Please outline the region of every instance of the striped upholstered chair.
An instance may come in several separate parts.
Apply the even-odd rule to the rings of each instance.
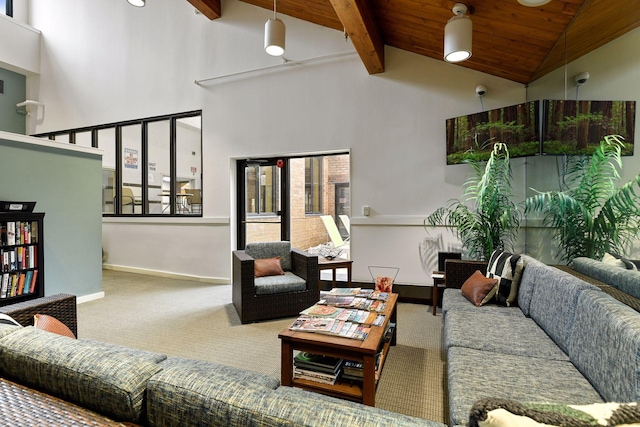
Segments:
[[[311,306],[319,300],[318,267],[318,257],[297,249],[292,249],[289,241],[254,243],[247,244],[246,249],[233,251],[233,259],[232,300],[242,323],[249,323],[264,320],[284,317],[295,316],[302,310]],[[256,260],[270,260],[279,257],[282,270],[280,274],[256,277]]]

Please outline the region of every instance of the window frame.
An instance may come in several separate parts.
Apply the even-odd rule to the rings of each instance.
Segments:
[[[304,158],[309,160],[309,173],[307,173],[307,168],[305,164],[305,215],[319,215],[323,214],[323,178],[324,156],[309,156]],[[318,168],[319,183],[314,186],[315,169]],[[317,210],[313,210],[313,200],[317,198],[318,202]],[[306,182],[307,174],[311,179],[310,182]],[[307,204],[307,198],[308,194],[311,201]],[[312,209],[308,209],[311,205]]]
[[[102,212],[102,217],[159,217],[163,218],[172,217],[179,218],[203,216],[203,208],[199,209],[198,213],[188,212],[177,212],[176,203],[168,202],[169,213],[149,213],[149,170],[148,157],[149,151],[148,124],[156,122],[169,120],[169,173],[170,177],[169,188],[169,200],[176,200],[177,170],[177,160],[178,154],[177,145],[181,144],[177,139],[177,127],[178,120],[192,117],[199,117],[202,125],[202,110],[195,110],[186,112],[118,122],[94,126],[36,134],[31,136],[52,140],[68,138],[68,143],[76,144],[76,134],[83,132],[91,132],[91,147],[100,148],[98,136],[100,130],[113,128],[115,132],[114,150],[115,162],[115,181],[113,185],[113,212]],[[141,179],[141,201],[142,209],[140,213],[136,213],[135,204],[131,213],[124,213],[122,204],[123,172],[123,154],[122,127],[140,125],[140,148],[139,159]],[[200,147],[199,170],[198,176],[200,195],[204,198],[202,175],[202,127],[200,127],[199,143]],[[103,165],[102,170],[106,170]]]

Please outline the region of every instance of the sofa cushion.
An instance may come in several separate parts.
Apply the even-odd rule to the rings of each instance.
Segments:
[[[496,292],[496,284],[498,283],[498,279],[485,277],[479,270],[476,270],[464,283],[461,289],[461,294],[477,307],[485,304],[492,299]]]
[[[281,266],[284,271],[292,271],[291,245],[289,241],[279,241],[277,242],[270,242],[248,243],[245,249],[245,253],[255,259],[261,259],[279,257],[281,258]]]
[[[506,307],[493,304],[486,304],[479,308],[470,303],[468,299],[462,296],[461,289],[449,288],[444,290],[442,304],[442,311],[445,316],[448,312],[455,311],[474,311],[472,312],[480,311],[485,314],[494,313],[506,313],[518,316],[523,316],[522,311],[517,307]]]
[[[553,403],[562,403],[589,404],[603,401],[598,393],[571,362],[504,354],[459,347],[451,347],[447,354],[449,402],[451,425],[467,425],[470,409],[477,400],[490,397],[528,401],[537,401]]]
[[[5,324],[0,323],[0,338],[1,338],[22,328],[21,326],[17,326],[13,325]]]
[[[266,375],[209,362],[178,358],[170,358],[161,363],[163,371],[151,378],[148,384],[147,397],[148,401],[147,414],[149,425],[161,427],[184,426],[184,427],[209,425],[216,426],[238,426],[252,425],[250,414],[253,407],[279,386],[279,381]]]
[[[490,278],[496,278],[498,281],[495,294],[497,304],[505,306],[512,306],[517,300],[518,288],[524,266],[524,261],[520,254],[513,254],[499,250],[495,250],[489,259],[486,276]]]
[[[456,346],[507,354],[568,361],[569,357],[539,328],[533,319],[524,316],[520,310],[516,308],[501,307],[503,312],[498,311],[486,312],[483,308],[473,311],[458,311],[448,312],[445,319],[444,333],[445,349]],[[520,314],[514,316],[514,312]]]
[[[573,362],[582,373],[595,385],[602,396],[608,401],[640,401],[640,316],[637,312],[602,292],[594,291],[585,291],[580,294],[572,333],[569,345],[569,354]]]
[[[117,349],[109,350],[97,347],[86,341],[77,340],[29,327],[25,327],[0,339],[0,373],[21,383],[104,414],[116,420],[139,422],[143,417],[143,401],[147,383],[150,377],[163,369],[154,362]]]
[[[303,390],[295,387],[280,387],[273,393],[263,400],[255,409],[255,418],[260,421],[257,425],[264,426],[281,426],[285,425],[311,427],[338,426],[386,426],[390,427],[403,426],[444,426],[439,423],[367,406],[357,403]]]
[[[609,265],[599,261],[584,257],[574,258],[572,264],[573,268],[577,271],[616,288],[637,298],[640,298],[640,272],[635,270],[629,270]]]
[[[471,410],[469,423],[469,427],[505,427],[542,425],[551,427],[570,426],[594,426],[598,425],[615,426],[635,426],[640,425],[640,408],[636,402],[628,403],[618,403],[614,402],[598,403],[587,405],[553,404],[533,402],[529,403],[521,403],[515,400],[488,398],[476,402]]]
[[[527,268],[523,269],[519,286],[517,300],[520,308],[526,316],[530,316],[530,307],[533,296],[533,291],[537,282],[537,275],[539,271],[548,268],[548,266],[536,259],[525,255],[521,255]]]
[[[256,278],[261,277],[273,276],[278,275],[283,275],[285,274],[281,266],[281,257],[273,257],[275,258],[258,259],[254,259],[254,274]]]
[[[305,291],[306,289],[306,281],[302,278],[288,271],[284,275],[278,276],[272,276],[255,278],[254,282],[256,295],[272,294],[288,292]]]
[[[565,272],[550,266],[546,266],[535,271],[537,276],[530,307],[530,315],[536,322],[554,341],[564,352],[568,353],[568,343],[574,322],[578,297],[581,291],[592,289],[602,292],[598,288],[579,279]]]

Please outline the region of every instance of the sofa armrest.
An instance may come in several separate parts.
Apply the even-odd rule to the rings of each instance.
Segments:
[[[292,257],[292,272],[296,275],[304,279],[307,283],[307,289],[314,292],[319,292],[319,286],[318,261],[318,256],[298,249],[292,249],[291,255]]]
[[[37,314],[45,314],[53,317],[63,323],[77,336],[77,304],[75,295],[65,294],[61,294],[63,293],[29,300],[0,307],[0,312],[10,316],[19,323],[24,326],[32,326],[34,323],[34,316]]]
[[[477,270],[479,270],[486,274],[488,262],[484,261],[459,260],[451,259],[447,259],[445,262],[445,284],[447,288],[455,288],[460,289],[466,280]]]

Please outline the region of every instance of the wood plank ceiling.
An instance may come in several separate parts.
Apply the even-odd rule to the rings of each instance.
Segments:
[[[470,8],[473,25],[473,56],[458,65],[525,84],[530,82],[605,44],[640,25],[640,8],[637,0],[556,0],[540,7],[526,7],[513,0],[460,0]],[[347,33],[369,74],[384,73],[384,45],[390,46],[443,61],[444,26],[453,15],[452,8],[456,1],[448,0],[277,0],[278,16],[286,23],[286,15]],[[187,0],[209,19],[217,19],[223,12],[219,0]],[[262,8],[273,10],[273,0],[240,0]]]

